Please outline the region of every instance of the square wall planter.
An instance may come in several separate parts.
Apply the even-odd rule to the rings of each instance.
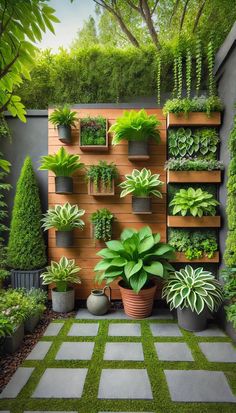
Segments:
[[[181,252],[177,252],[175,253],[176,257],[174,260],[170,260],[170,262],[175,263],[214,263],[219,263],[219,251],[215,252],[212,258],[204,257],[197,259],[199,258],[195,258],[191,260],[190,260],[186,258],[185,253]]]
[[[212,227],[219,228],[221,225],[221,217],[219,216],[206,216],[202,217],[184,216],[185,217],[179,216],[167,216],[167,226],[170,227],[174,227],[178,228],[189,227],[197,228],[204,227]]]
[[[95,188],[95,187],[94,183],[90,180],[88,183],[88,194],[94,196],[114,196],[115,194],[115,183],[113,179],[111,188],[103,188],[101,183],[99,183],[98,188]]]
[[[109,150],[109,136],[108,131],[109,127],[108,124],[108,120],[106,120],[106,129],[105,140],[105,144],[103,145],[84,145],[82,144],[81,133],[81,125],[79,122],[79,144],[81,151],[88,152],[101,152],[99,151],[105,152]]]
[[[219,112],[212,112],[209,118],[205,112],[190,112],[190,113],[186,115],[183,113],[175,114],[170,112],[167,116],[167,127],[189,126],[220,126],[221,122],[221,113]]]
[[[180,171],[168,170],[167,173],[167,183],[220,183],[221,181],[221,172],[220,170],[210,171]]]

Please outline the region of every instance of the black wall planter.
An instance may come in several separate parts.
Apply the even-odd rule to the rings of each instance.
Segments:
[[[56,193],[59,194],[72,194],[73,192],[73,179],[72,177],[64,176],[56,176],[55,179],[55,185]]]
[[[59,247],[65,248],[73,246],[73,231],[56,231],[56,246]]]
[[[12,269],[11,272],[11,282],[12,288],[26,288],[24,289],[29,290],[32,288],[38,288],[45,289],[45,286],[42,286],[42,278],[40,278],[40,276],[44,271],[44,269],[30,270],[18,270]]]
[[[69,126],[64,125],[60,125],[57,127],[58,131],[59,138],[63,143],[70,144],[71,144],[71,127]]]
[[[133,196],[132,199],[132,212],[135,214],[151,214],[152,212],[152,201],[151,197],[137,197]]]
[[[128,141],[128,158],[131,160],[145,160],[150,158],[149,154],[148,141]]]

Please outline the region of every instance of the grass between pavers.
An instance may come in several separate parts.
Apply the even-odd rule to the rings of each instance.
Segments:
[[[183,337],[153,337],[150,328],[150,323],[176,323],[172,320],[83,320],[67,319],[57,336],[45,336],[40,339],[44,341],[52,341],[53,343],[44,360],[40,361],[29,360],[24,362],[22,366],[35,368],[28,382],[15,400],[8,399],[0,400],[0,410],[9,410],[13,413],[20,413],[27,410],[40,410],[77,411],[81,413],[96,413],[100,411],[108,411],[143,412],[150,411],[158,413],[235,413],[235,404],[225,403],[175,403],[171,401],[163,369],[188,369],[220,371],[224,372],[232,389],[236,394],[236,367],[234,363],[222,363],[208,362],[198,345],[199,342],[232,342],[228,337],[198,337],[191,333],[182,330]],[[152,386],[153,400],[98,400],[97,396],[101,371],[106,368],[146,368]],[[85,383],[81,399],[32,399],[31,396],[45,370],[52,367],[89,368]],[[106,342],[126,342],[142,342],[145,361],[104,361],[103,356]],[[185,342],[191,349],[195,362],[166,362],[158,360],[157,354],[154,346],[154,342]],[[88,361],[56,361],[55,357],[60,347],[61,343],[67,341],[79,342],[84,341],[91,341],[95,342],[92,359]],[[114,337],[108,336],[109,323],[139,323],[141,327],[141,337]],[[67,335],[73,323],[99,323],[98,335],[94,337],[76,337]],[[54,322],[61,322],[61,319]]]

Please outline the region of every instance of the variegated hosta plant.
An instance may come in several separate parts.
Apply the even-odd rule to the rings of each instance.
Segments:
[[[212,312],[217,310],[223,300],[223,292],[221,284],[215,279],[211,272],[206,271],[202,268],[193,269],[191,266],[187,265],[186,267],[173,273],[165,284],[162,293],[162,297],[166,299],[167,303],[170,304],[170,309],[178,308],[182,309],[185,308],[189,308],[198,314],[202,313],[206,307]]]
[[[76,228],[83,229],[84,225],[84,221],[80,217],[85,214],[85,210],[79,209],[77,205],[72,205],[68,203],[62,205],[57,205],[53,208],[48,210],[44,215],[42,227],[46,230],[51,229],[49,228],[54,228],[59,231],[70,231]]]
[[[51,265],[47,267],[45,272],[40,275],[43,280],[42,285],[48,285],[54,283],[56,284],[56,290],[59,292],[65,292],[69,289],[69,284],[77,284],[82,282],[78,276],[78,272],[80,271],[80,267],[76,266],[74,259],[69,260],[65,257],[62,257],[59,262],[51,261]]]
[[[176,194],[168,206],[173,206],[173,216],[179,213],[183,216],[189,214],[195,217],[197,216],[200,217],[207,215],[215,216],[216,212],[216,207],[220,203],[215,199],[214,199],[213,195],[206,191],[204,191],[200,188],[196,189],[196,190],[191,187],[187,189],[181,189]]]
[[[167,244],[160,242],[160,234],[153,234],[151,228],[147,226],[137,231],[133,229],[126,229],[122,232],[120,240],[110,241],[106,242],[106,248],[97,253],[103,259],[93,268],[97,273],[96,278],[98,282],[104,281],[108,284],[121,277],[123,280],[126,288],[132,289],[137,293],[148,284],[149,280],[154,277],[167,277],[169,271],[173,271],[173,267],[169,264],[168,260],[174,258],[174,248]]]
[[[124,197],[131,193],[133,196],[142,197],[149,197],[151,194],[157,197],[162,198],[162,193],[157,189],[164,183],[159,180],[160,174],[152,174],[150,170],[143,168],[141,171],[136,169],[133,170],[131,175],[129,174],[125,175],[126,180],[119,185],[123,189],[119,197]]]

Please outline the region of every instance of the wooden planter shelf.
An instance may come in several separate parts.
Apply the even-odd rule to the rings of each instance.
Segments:
[[[184,216],[186,217],[178,216],[167,216],[167,227],[185,228],[183,227],[188,228],[192,227],[193,228],[208,227],[219,228],[221,225],[221,217],[219,216],[206,216],[202,217]]]
[[[212,112],[209,118],[205,112],[190,112],[189,114],[179,113],[180,114],[169,113],[167,116],[167,127],[189,126],[220,126],[221,122],[221,113],[219,112]]]
[[[109,136],[108,131],[109,127],[108,124],[108,120],[106,120],[106,135],[105,137],[106,141],[105,145],[82,145],[81,138],[81,126],[79,121],[79,144],[81,151],[88,152],[105,152],[109,150]]]
[[[115,194],[115,183],[113,179],[112,182],[112,186],[111,190],[108,188],[104,190],[102,187],[102,186],[100,183],[98,189],[96,189],[93,182],[91,181],[88,182],[88,194],[94,196],[114,196]]]
[[[219,263],[219,251],[215,252],[212,258],[205,257],[205,256],[201,258],[195,258],[191,260],[187,259],[184,252],[177,252],[175,253],[176,257],[174,260],[170,260],[170,262],[175,263],[214,263]]]
[[[220,170],[208,171],[180,171],[168,170],[167,173],[167,183],[220,183],[221,181],[221,172]]]

